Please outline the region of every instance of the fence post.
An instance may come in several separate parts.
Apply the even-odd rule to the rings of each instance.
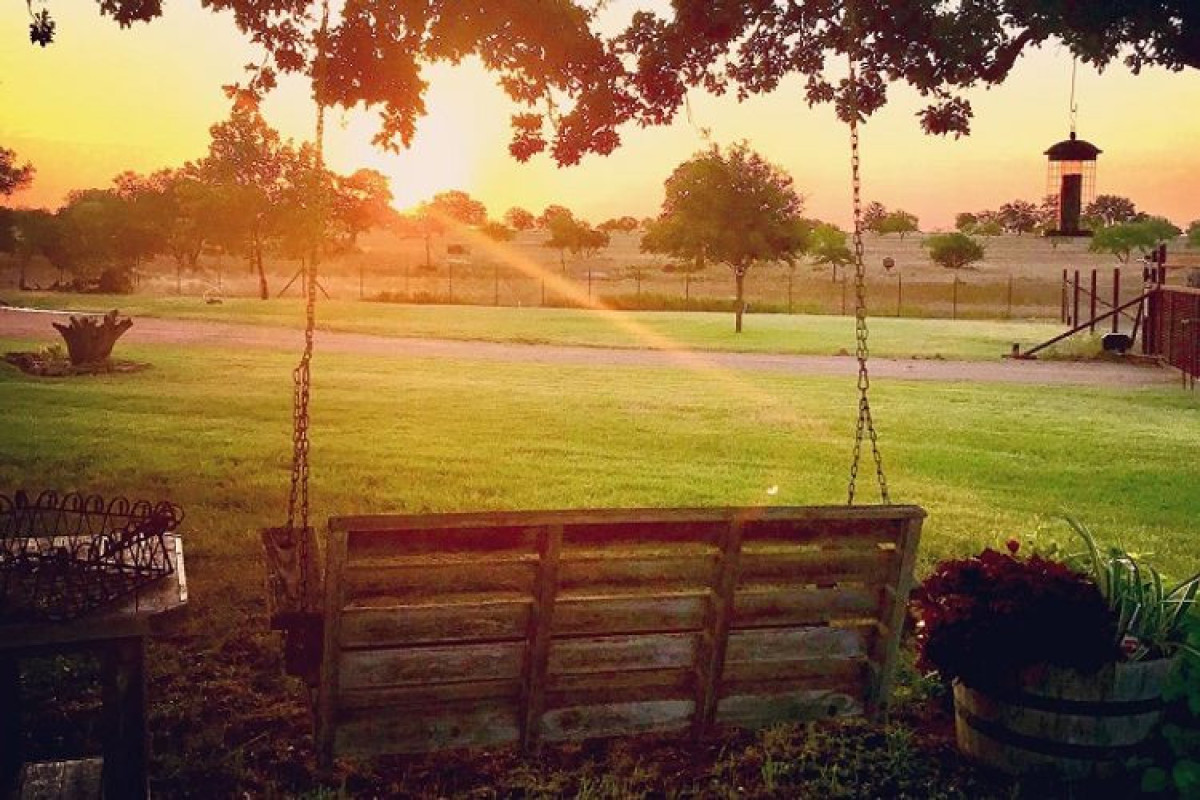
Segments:
[[[364,300],[364,267],[360,264],[360,281],[359,292],[360,300]]]
[[[1072,311],[1072,316],[1069,322],[1073,326],[1079,324],[1080,286],[1080,275],[1079,270],[1074,270],[1073,277],[1074,276],[1072,294],[1073,292]]]
[[[1097,275],[1097,270],[1093,268],[1090,275],[1090,306],[1089,329],[1089,334],[1094,334],[1095,330],[1095,322],[1097,311],[1097,296],[1098,292]]]
[[[1060,321],[1065,324],[1069,324],[1068,311],[1068,271],[1065,267],[1062,271],[1062,277],[1060,297]]]
[[[789,268],[788,277],[788,287],[787,291],[788,303],[788,313],[790,316],[793,312],[793,288],[794,270]]]
[[[952,302],[952,319],[957,319],[958,295],[958,286],[959,280],[957,275],[954,275],[953,279]]]
[[[639,267],[635,273],[636,285],[636,295],[640,298],[641,293],[641,289],[642,277],[641,270]]]
[[[499,307],[499,265],[495,263],[494,268],[494,306]]]
[[[1014,279],[1011,273],[1008,277],[1007,294],[1007,307],[1006,318],[1011,320],[1013,312]]]
[[[411,300],[410,283],[410,265],[407,259],[404,263],[404,283],[406,300]]]
[[[1113,269],[1112,292],[1112,300],[1113,308],[1118,308],[1120,305],[1120,297],[1121,269],[1118,267]],[[1113,314],[1112,321],[1111,331],[1116,334],[1119,330],[1119,320],[1120,314]]]
[[[449,303],[453,304],[454,300],[453,277],[453,262],[447,260],[448,274],[448,287]]]
[[[897,308],[896,315],[898,318],[902,316],[902,275],[898,270],[897,275]]]
[[[690,273],[685,273],[685,309],[690,306]]]
[[[541,306],[545,308],[546,302],[546,287],[545,280],[544,277],[541,281]]]
[[[846,316],[847,298],[846,294],[847,290],[847,283],[846,276],[843,274],[841,285],[842,283],[841,306],[841,315]]]

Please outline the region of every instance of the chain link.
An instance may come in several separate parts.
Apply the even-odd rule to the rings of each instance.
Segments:
[[[310,596],[310,575],[313,565],[308,532],[310,525],[309,461],[310,445],[309,441],[311,384],[311,363],[314,345],[316,293],[318,288],[317,279],[318,248],[314,247],[304,265],[305,320],[304,346],[300,360],[293,372],[293,456],[287,520],[287,528],[297,549],[300,568],[300,596],[302,609],[309,610]],[[323,1],[316,60],[314,67],[315,79],[319,84],[324,78],[324,46],[328,29],[329,9],[328,0]],[[318,90],[316,129],[316,168],[323,173],[324,169],[323,151],[325,122],[325,106]],[[317,184],[323,190],[325,182],[322,174]],[[320,198],[319,208],[325,209],[324,198]]]
[[[863,440],[866,436],[870,441],[882,503],[890,504],[887,482],[878,445],[878,435],[874,425],[869,399],[870,383],[868,369],[869,356],[863,235],[862,226],[861,184],[857,89],[857,73],[854,52],[849,52],[850,122],[853,217],[853,242],[856,302],[855,312],[856,354],[858,365],[857,385],[859,396],[858,413],[848,487],[847,505],[854,505]]]

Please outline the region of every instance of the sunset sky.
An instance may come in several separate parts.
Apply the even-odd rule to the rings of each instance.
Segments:
[[[664,179],[677,164],[705,145],[702,128],[721,144],[742,139],[791,173],[811,215],[846,225],[849,217],[848,135],[829,107],[805,108],[797,81],[743,104],[692,93],[692,122],[682,117],[668,128],[624,130],[624,145],[611,157],[588,157],[581,166],[560,170],[545,156],[521,166],[507,155],[511,104],[478,65],[469,62],[459,67],[430,67],[429,111],[411,151],[389,156],[370,146],[374,115],[333,112],[327,132],[327,161],[338,172],[371,166],[391,178],[397,206],[403,208],[446,188],[464,189],[483,201],[495,217],[514,204],[536,211],[559,202],[594,222],[616,215],[657,213]],[[242,65],[260,58],[227,18],[200,9],[198,0],[168,1],[163,19],[125,31],[100,16],[95,2],[55,2],[59,39],[45,50],[28,44],[26,4],[12,1],[0,6],[0,142],[37,167],[34,187],[11,198],[16,205],[55,207],[69,189],[105,186],[122,170],[150,171],[202,156],[207,148],[209,126],[225,117],[229,108],[220,86],[242,79]],[[955,212],[993,207],[1015,198],[1037,200],[1045,191],[1044,149],[1067,135],[1071,58],[1057,45],[1027,53],[1004,86],[971,94],[976,113],[971,137],[957,140],[923,136],[913,115],[921,104],[911,91],[893,86],[890,104],[868,122],[863,137],[865,197],[917,213],[925,230],[951,226]],[[1097,191],[1129,196],[1143,209],[1185,225],[1200,215],[1200,70],[1172,73],[1154,69],[1136,77],[1117,64],[1101,75],[1081,65],[1078,73],[1079,135],[1101,147]],[[298,80],[286,82],[264,104],[264,116],[286,136],[301,140],[312,136],[314,114],[306,85]],[[614,3],[608,13],[618,19],[632,3]]]

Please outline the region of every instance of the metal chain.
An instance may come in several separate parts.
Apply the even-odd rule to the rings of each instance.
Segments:
[[[866,435],[870,440],[882,504],[891,504],[869,400],[870,383],[867,363],[869,357],[863,236],[862,228],[861,188],[857,90],[857,73],[854,52],[849,52],[850,126],[853,213],[853,242],[855,273],[856,306],[855,310],[856,356],[858,363],[858,381],[859,405],[848,488],[847,505],[854,505],[863,439]]]
[[[310,525],[309,460],[310,444],[309,440],[311,384],[311,363],[314,347],[315,313],[317,285],[317,255],[315,247],[304,265],[305,314],[304,346],[300,360],[293,372],[293,457],[288,509],[288,529],[297,548],[300,567],[300,596],[302,608],[306,611],[310,595],[309,579],[312,565],[309,543],[308,529]],[[315,80],[323,81],[324,65],[324,45],[328,27],[329,9],[328,0],[322,2],[322,13],[315,68]],[[325,108],[318,91],[316,130],[316,164],[319,171],[324,171],[323,151],[325,120]],[[322,175],[318,186],[324,187],[324,179]],[[324,209],[323,197],[320,208]]]

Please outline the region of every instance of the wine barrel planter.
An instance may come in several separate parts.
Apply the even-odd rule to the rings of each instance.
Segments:
[[[1135,754],[1156,729],[1163,715],[1162,690],[1179,659],[1161,659],[1142,662],[1118,663],[1091,675],[1054,667],[1023,680],[1017,689],[1000,692],[978,690],[956,681],[954,688],[957,744],[961,753],[978,762],[1010,774],[1053,773],[1065,779],[1102,778],[1114,774],[1125,759]]]

